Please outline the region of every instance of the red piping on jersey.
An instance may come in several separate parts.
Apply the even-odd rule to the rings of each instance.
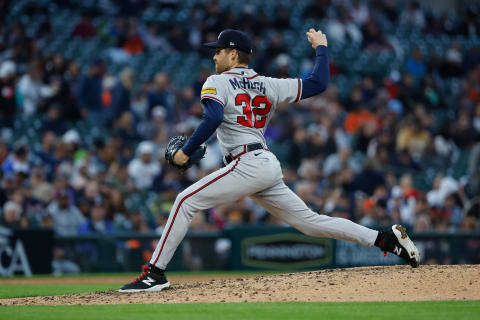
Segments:
[[[295,102],[298,102],[300,100],[301,94],[301,89],[302,83],[300,77],[298,80],[298,89],[297,96],[295,100]]]
[[[243,74],[230,72],[225,72],[222,74],[230,74],[243,76]],[[250,77],[245,77],[249,80],[250,80],[260,75],[258,74],[255,75]]]
[[[161,247],[157,256],[153,264],[154,265],[156,264],[163,250],[166,241],[172,228],[179,210],[183,202],[190,197],[196,193],[200,191],[214,182],[225,176],[234,170],[235,168],[238,164],[240,160],[240,158],[238,158],[233,166],[227,171],[199,188],[182,198],[178,205],[169,228],[162,243]]]
[[[222,106],[225,106],[223,102],[217,98],[209,96],[202,96],[202,99],[207,98],[215,100],[222,104]]]

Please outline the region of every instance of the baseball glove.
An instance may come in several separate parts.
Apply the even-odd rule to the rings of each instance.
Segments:
[[[174,162],[174,157],[176,152],[184,146],[188,139],[184,136],[175,136],[170,139],[165,152],[165,158],[168,163],[183,172],[199,162],[205,156],[206,150],[206,145],[204,144],[200,145],[194,153],[190,156],[188,161],[184,165],[179,165]]]

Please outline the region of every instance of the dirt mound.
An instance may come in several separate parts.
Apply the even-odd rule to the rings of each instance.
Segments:
[[[405,266],[366,267],[345,269],[326,270],[298,273],[280,274],[230,279],[221,279],[198,282],[177,284],[173,283],[173,287],[163,292],[126,294],[113,291],[45,297],[18,298],[1,300],[1,305],[77,305],[100,304],[161,303],[215,302],[262,302],[285,301],[408,301],[431,300],[480,300],[480,265],[433,266],[428,265],[415,269]]]
[[[52,278],[53,277],[41,278],[8,278],[0,279],[0,285],[34,285],[49,284],[51,285],[60,284],[123,284],[133,281],[138,274],[134,276],[108,276],[104,277],[94,276],[96,277],[75,276]],[[213,280],[235,279],[240,276],[237,274],[217,274],[209,273],[205,274],[197,273],[198,274],[172,275],[167,275],[169,280],[173,284],[178,284],[198,282],[206,282]],[[256,276],[256,274],[246,274],[241,277],[250,278]]]

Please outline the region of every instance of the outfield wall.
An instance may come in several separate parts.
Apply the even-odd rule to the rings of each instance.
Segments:
[[[378,265],[390,265],[403,263],[399,258],[391,254],[386,257],[376,248],[369,248],[348,242],[329,239],[308,237],[291,228],[277,227],[238,227],[219,232],[189,232],[175,254],[169,266],[169,270],[307,270],[344,267]],[[159,239],[158,234],[141,234],[95,235],[70,237],[54,236],[52,230],[37,229],[10,232],[10,236],[2,236],[9,241],[0,242],[0,275],[48,273],[107,272],[138,271],[140,265],[148,262]],[[480,264],[480,233],[449,234],[445,233],[411,233],[421,253],[422,262],[432,264]]]

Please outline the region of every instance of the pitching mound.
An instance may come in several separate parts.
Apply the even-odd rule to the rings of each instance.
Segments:
[[[155,293],[141,293],[129,294],[112,291],[58,296],[9,299],[1,300],[1,305],[76,305],[99,304],[164,303],[207,302],[267,302],[290,301],[408,301],[431,300],[480,300],[480,265],[435,266],[428,265],[415,269],[406,266],[366,267],[271,275],[230,279],[223,279],[177,284],[171,279],[173,286],[167,290]]]

